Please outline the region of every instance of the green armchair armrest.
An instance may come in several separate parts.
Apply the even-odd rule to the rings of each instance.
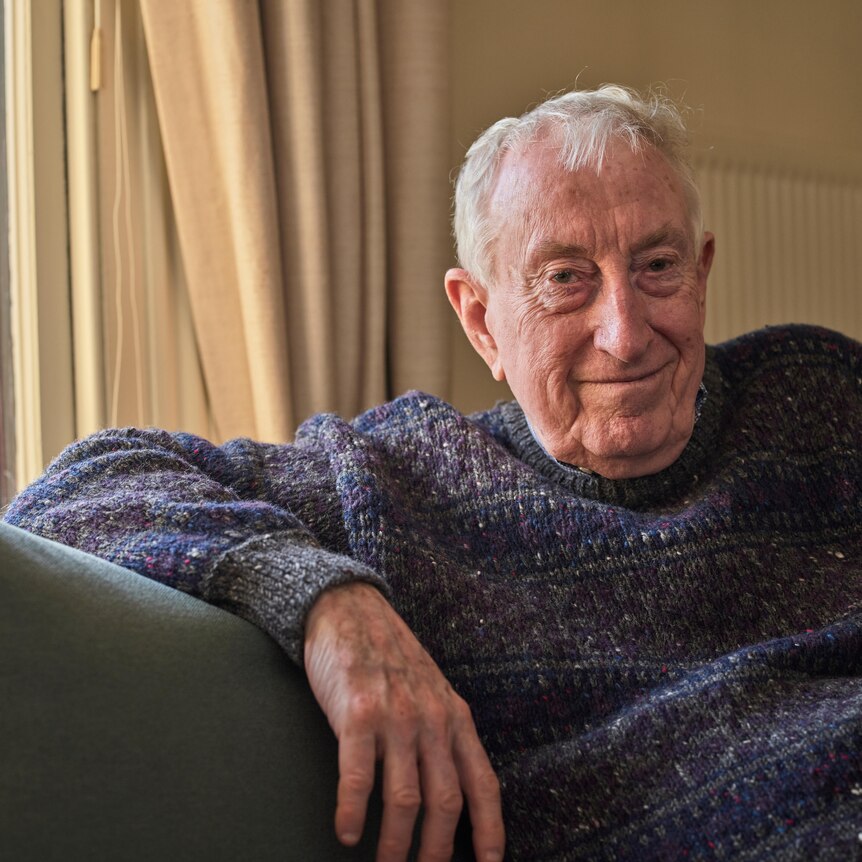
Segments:
[[[358,848],[344,849],[334,838],[333,822],[337,773],[337,744],[302,675],[263,632],[232,615],[93,557],[0,523],[0,858],[12,860],[280,860],[372,860],[379,823],[379,796],[375,796],[363,840]]]

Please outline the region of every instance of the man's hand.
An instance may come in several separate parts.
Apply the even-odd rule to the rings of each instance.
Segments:
[[[425,809],[419,861],[451,860],[455,829],[466,797],[472,822],[474,848],[478,862],[501,862],[505,845],[498,781],[475,730],[469,708],[455,692],[407,626],[375,587],[362,583],[352,583],[325,591],[314,604],[306,620],[305,666],[312,689],[339,741],[339,778],[335,827],[341,843],[352,845],[359,841],[364,824],[368,798],[373,786],[376,759],[383,759],[383,817],[376,862],[401,862],[406,858],[420,804]]]

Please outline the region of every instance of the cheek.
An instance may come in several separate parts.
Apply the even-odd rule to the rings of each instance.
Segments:
[[[681,353],[688,354],[703,349],[703,319],[699,303],[692,290],[683,295],[671,306],[663,305],[656,308],[652,320],[652,327],[673,344]]]
[[[542,319],[541,310],[527,303],[523,302],[503,310],[497,320],[498,342],[511,367],[537,364],[545,356],[548,344],[546,322]]]
[[[522,301],[513,308],[512,314],[513,326],[517,339],[526,346],[537,343],[547,328],[547,323],[544,318],[543,309],[535,302]]]
[[[689,354],[702,352],[704,347],[703,329],[698,316],[687,321],[680,334],[680,338],[679,342],[685,352]]]
[[[674,342],[683,353],[687,354],[691,353],[701,340],[698,334],[691,331],[691,329],[680,328],[680,332],[674,333]]]
[[[519,346],[521,353],[521,358],[529,361],[533,371],[538,372],[550,380],[568,377],[573,359],[573,348],[577,341],[570,324],[565,318],[536,313],[525,318],[519,328]]]

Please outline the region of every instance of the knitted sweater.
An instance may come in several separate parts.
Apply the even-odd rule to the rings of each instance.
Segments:
[[[304,423],[293,445],[267,445],[239,439],[218,448],[194,436],[150,430],[105,431],[70,447],[13,504],[5,517],[14,524],[84,549],[238,613],[263,627],[300,661],[303,614],[322,588],[349,579],[378,583],[473,711],[478,729],[501,780],[511,860],[854,859],[862,845],[862,346],[829,331],[800,326],[767,329],[707,350],[705,403],[689,444],[676,463],[653,477],[612,481],[556,463],[536,443],[516,402],[467,418],[434,397],[414,392],[347,422],[328,414]]]

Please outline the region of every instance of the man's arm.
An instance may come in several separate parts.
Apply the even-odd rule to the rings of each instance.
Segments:
[[[363,579],[386,592],[386,582],[372,570],[345,555],[325,549],[273,489],[275,476],[291,467],[292,447],[270,447],[239,439],[219,448],[198,437],[152,430],[121,429],[102,432],[68,447],[49,467],[44,475],[14,500],[4,518],[12,524],[88,552],[228,610],[258,625],[277,641],[297,663],[301,664],[304,618],[315,599],[327,587]]]
[[[274,447],[238,440],[219,448],[191,435],[129,430],[103,432],[69,447],[48,469],[45,475],[15,499],[5,517],[10,523],[94,554],[234,612],[264,629],[299,663],[304,659],[310,683],[339,740],[340,775],[336,829],[346,844],[359,839],[377,758],[384,761],[384,811],[379,860],[404,859],[420,800],[426,809],[420,860],[448,859],[463,795],[467,797],[474,825],[474,843],[479,859],[502,859],[503,832],[497,783],[466,707],[383,596],[386,584],[377,573],[345,555],[325,549],[291,510],[277,489],[286,476],[304,471],[289,459],[302,456],[291,447]]]

